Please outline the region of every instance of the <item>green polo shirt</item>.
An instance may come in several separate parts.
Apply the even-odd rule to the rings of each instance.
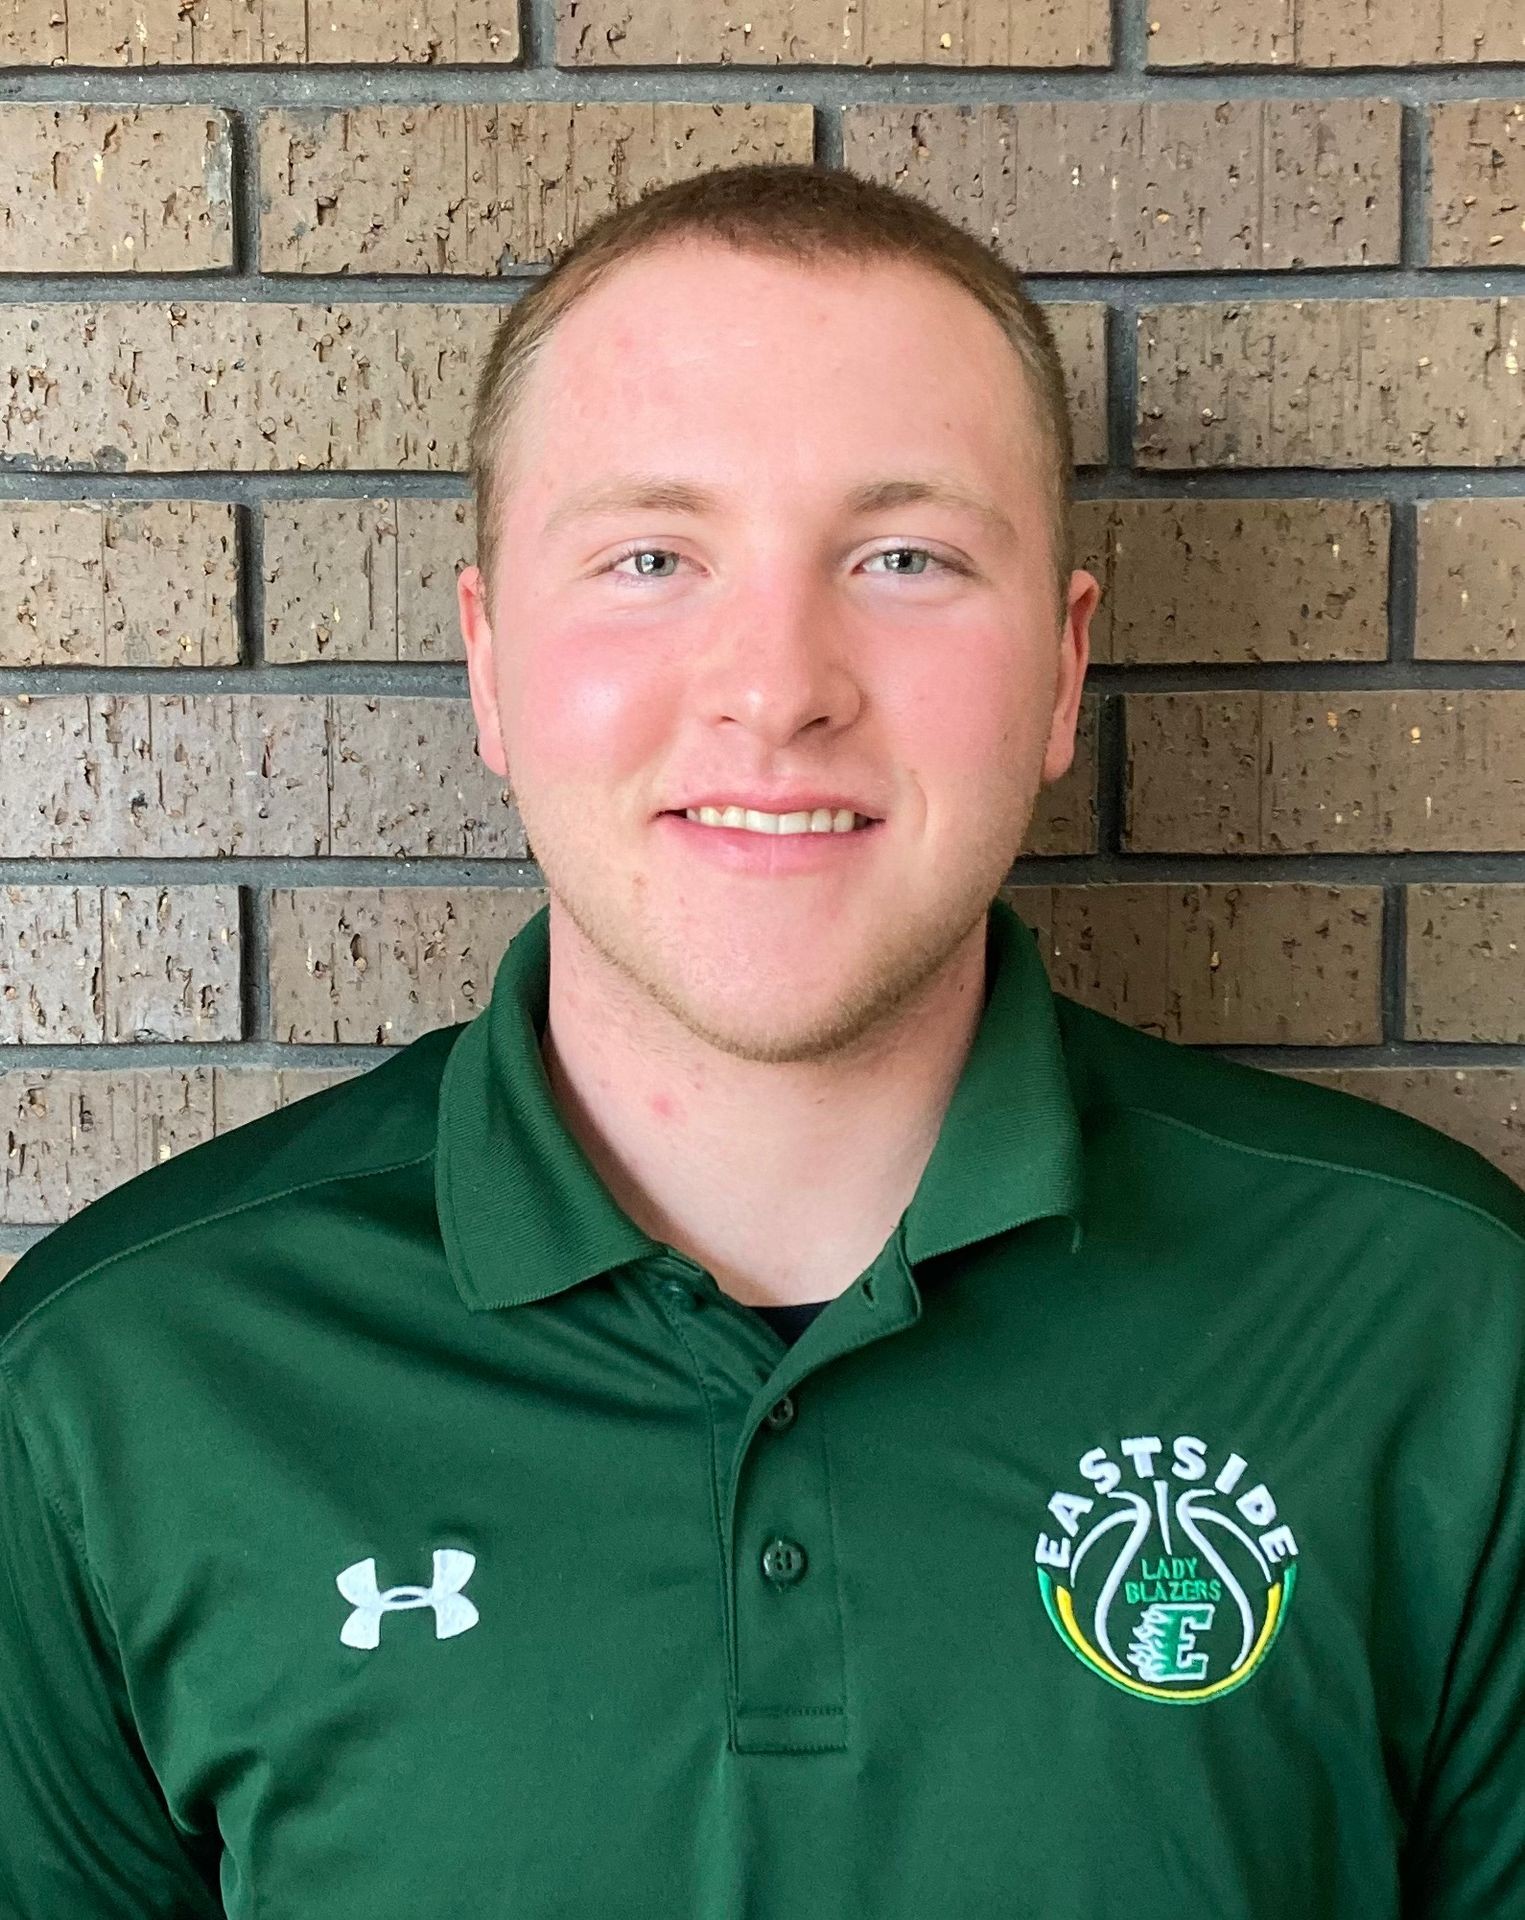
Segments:
[[[1112,1920],[1500,1920],[1525,1910],[1525,1194],[1460,1145],[1374,1106],[1145,1037],[1051,994],[1032,938],[1002,900],[990,911],[986,1008],[919,1189],[883,1249],[792,1345],[621,1211],[559,1119],[538,1053],[549,983],[546,912],[513,939],[478,1018],[428,1033],[372,1070],[175,1157],[93,1203],[29,1251],[0,1289],[0,1911],[7,1920],[338,1920],[653,1916],[653,1920]]]

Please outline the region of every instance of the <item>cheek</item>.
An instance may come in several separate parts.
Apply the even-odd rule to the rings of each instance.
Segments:
[[[606,786],[621,774],[647,768],[666,741],[673,711],[667,676],[628,644],[564,635],[543,637],[515,667],[512,699],[504,707],[511,715],[508,753],[527,777],[559,785]]]
[[[1043,756],[1055,691],[1055,675],[1045,667],[1038,640],[1002,630],[967,634],[929,654],[896,688],[894,726],[907,760],[958,789],[1009,787],[1012,776]]]

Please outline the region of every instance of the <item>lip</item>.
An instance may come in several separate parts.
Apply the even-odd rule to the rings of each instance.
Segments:
[[[865,855],[886,826],[882,819],[845,833],[806,833],[779,835],[722,827],[710,827],[688,819],[681,813],[668,812],[659,816],[655,825],[675,837],[675,847],[733,873],[766,876],[832,871]]]

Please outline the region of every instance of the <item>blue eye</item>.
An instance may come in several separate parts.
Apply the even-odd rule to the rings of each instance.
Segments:
[[[957,573],[962,570],[924,547],[907,545],[880,550],[869,559],[887,558],[893,555],[921,555],[931,563],[931,569]],[[902,568],[889,569],[889,572],[907,577],[924,577],[929,568],[916,572]]]
[[[894,555],[921,555],[931,566],[915,570],[899,567],[887,570],[892,574],[904,577],[925,577],[930,570],[962,574],[966,569],[935,554],[930,549],[913,545],[904,545],[881,550],[867,557],[869,561]],[[680,557],[672,550],[637,545],[623,550],[611,563],[611,570],[617,570],[627,559],[639,559],[648,555],[676,559]],[[674,577],[671,573],[661,574],[645,569],[638,569],[636,577],[651,579]]]
[[[676,559],[678,556],[670,550],[639,546],[633,546],[617,556],[612,566],[617,567],[627,559],[650,555],[664,556]],[[648,578],[670,578],[672,575],[655,575],[648,571],[639,571],[639,577]]]

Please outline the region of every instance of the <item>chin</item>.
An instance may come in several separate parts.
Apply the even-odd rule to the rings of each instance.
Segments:
[[[673,1017],[705,1044],[733,1058],[771,1064],[801,1063],[841,1055],[877,1026],[892,1009],[894,995],[871,966],[860,974],[845,970],[840,980],[780,978],[763,986],[755,976],[742,975],[717,985],[696,983],[691,977],[648,980],[648,989]]]
[[[801,1017],[798,1007],[785,1011],[775,1020],[759,1020],[754,1007],[746,1010],[683,1007],[676,1012],[688,1029],[715,1051],[739,1060],[778,1065],[818,1060],[837,1053],[856,1035],[857,1027],[843,1022],[839,1008],[834,1003],[815,1018]]]

